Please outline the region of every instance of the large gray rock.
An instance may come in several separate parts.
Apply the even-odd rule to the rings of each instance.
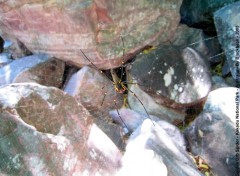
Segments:
[[[121,154],[115,145],[109,139],[96,125],[92,123],[92,117],[85,108],[72,97],[56,88],[43,86],[33,83],[19,83],[6,86],[0,87],[0,175],[79,175],[114,175],[121,165]]]
[[[228,88],[222,88],[212,91],[209,95],[204,107],[203,111],[185,131],[184,133],[186,137],[191,152],[195,155],[201,156],[210,166],[213,173],[219,176],[237,176],[240,175],[236,173],[237,169],[236,157],[236,143],[237,131],[239,134],[239,129],[236,122],[240,122],[236,112],[239,111],[239,105],[235,101],[236,97],[239,90],[236,88],[230,87]],[[238,99],[239,102],[239,96]]]
[[[234,2],[239,1],[237,0],[201,0],[203,1],[195,0],[183,0],[180,12],[181,12],[181,21],[189,26],[201,28],[210,33],[215,31],[214,24],[213,16],[214,12],[223,7]]]
[[[211,81],[210,72],[207,61],[203,58],[195,51],[189,47],[183,50],[170,46],[162,46],[147,54],[143,54],[139,55],[129,68],[129,82],[133,82],[139,85],[131,84],[130,88],[139,98],[145,104],[156,104],[165,106],[158,111],[162,111],[162,114],[157,115],[151,110],[154,106],[147,108],[148,112],[161,118],[164,114],[170,117],[169,119],[163,118],[168,121],[171,122],[182,120],[183,115],[175,113],[173,115],[173,110],[166,109],[166,107],[175,109],[180,113],[184,114],[187,108],[201,103],[207,95],[211,89]],[[130,107],[139,111],[139,103],[136,105],[137,100],[130,92],[128,98]]]
[[[214,13],[214,21],[219,37],[219,41],[222,46],[222,47],[225,52],[230,70],[232,75],[234,79],[238,79],[239,82],[240,80],[240,73],[237,73],[237,69],[239,72],[240,66],[239,61],[240,53],[239,55],[240,31],[240,12],[239,14],[240,8],[240,2],[237,2],[230,5],[224,7]]]
[[[122,65],[123,45],[122,38],[124,42],[125,52],[124,60],[131,58],[133,54],[139,51],[147,45],[158,44],[161,42],[169,40],[174,33],[180,20],[179,10],[182,0],[170,0],[142,1],[137,3],[133,0],[84,0],[52,1],[26,0],[22,1],[7,0],[0,3],[0,14],[1,18],[0,23],[0,33],[6,39],[16,40],[22,43],[31,51],[35,53],[43,52],[69,62],[77,66],[90,65],[90,64],[79,51],[81,48],[87,56],[100,68],[106,69]]]
[[[197,170],[196,166],[191,158],[188,154],[183,148],[176,144],[176,139],[169,135],[167,130],[164,129],[156,123],[154,126],[148,118],[143,123],[131,136],[127,145],[125,153],[123,157],[123,166],[119,172],[117,176],[126,176],[137,175],[144,176],[148,175],[155,176],[204,176]]]
[[[61,61],[55,59],[43,54],[37,54],[39,55],[35,55],[29,56],[15,60],[1,68],[0,69],[0,86],[12,83],[27,82],[35,82],[44,85],[49,86],[60,87],[62,84],[64,70],[65,64]]]

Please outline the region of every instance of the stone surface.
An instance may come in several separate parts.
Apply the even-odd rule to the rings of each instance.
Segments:
[[[213,76],[212,79],[212,90],[217,90],[215,89],[226,87],[230,87],[230,85],[228,85],[224,79],[222,77],[218,76]]]
[[[85,108],[72,97],[56,88],[43,86],[33,83],[19,83],[6,86],[0,87],[0,175],[9,175],[114,175],[121,164],[121,154],[114,144],[109,139],[96,125],[92,123],[92,117]]]
[[[222,52],[221,45],[219,44],[217,36],[212,37],[207,35],[203,32],[204,31],[199,29],[188,27],[189,26],[183,24],[179,24],[175,34],[170,40],[171,45],[182,48],[183,49],[187,47],[190,47],[197,51],[200,54],[206,58],[209,62],[214,63],[218,62],[222,60],[224,56],[224,53]]]
[[[8,64],[14,60],[10,59],[10,55],[7,53],[1,53],[0,56],[0,68],[7,64]]]
[[[115,143],[119,148],[123,149],[123,142],[120,135],[120,129],[114,124],[109,116],[109,111],[117,108],[120,109],[123,105],[123,94],[117,93],[115,91],[113,83],[105,74],[99,71],[87,66],[85,66],[77,72],[73,74],[66,86],[64,91],[75,98],[79,102],[95,117],[94,122],[99,125],[99,126]],[[114,101],[114,100],[116,100],[116,106]]]
[[[43,85],[50,86],[60,87],[62,85],[62,81],[64,70],[64,66],[65,64],[61,61],[57,60],[46,55],[40,54],[38,55],[34,55],[15,60],[1,68],[0,69],[0,85],[4,85],[12,83],[27,82],[35,82]]]
[[[237,0],[204,0],[200,1],[196,0],[183,0],[180,12],[181,14],[181,22],[188,25],[188,26],[192,26],[201,28],[208,32],[213,33],[215,32],[213,16],[214,12],[223,7],[234,2],[239,1]]]
[[[156,103],[163,105],[163,106],[173,108],[183,113],[185,113],[186,108],[197,104],[202,102],[207,95],[211,89],[211,82],[210,71],[208,66],[208,62],[203,58],[195,51],[188,47],[183,50],[174,47],[168,46],[162,46],[147,54],[143,53],[136,58],[135,62],[133,62],[129,68],[129,82],[136,82],[139,86],[132,84],[130,89],[140,97],[145,95],[142,93],[137,93],[136,89],[148,94],[154,101]],[[133,100],[129,100],[131,108],[134,102]],[[130,93],[128,99],[134,98]],[[170,113],[166,115],[171,116]],[[143,98],[139,98],[144,101]],[[142,103],[145,105],[146,103]],[[156,115],[160,117],[160,115]]]
[[[236,129],[236,112],[239,107],[235,102],[237,88],[230,87],[228,88],[222,88],[212,91],[209,95],[204,107],[203,111],[185,131],[184,133],[191,151],[195,155],[201,156],[210,166],[212,171],[215,175],[222,176],[239,176],[236,173],[236,162],[235,157],[236,137],[235,132],[239,131],[239,129]]]
[[[175,143],[171,137],[167,133],[164,129],[157,124],[153,125],[149,119],[146,119],[143,123],[131,136],[126,148],[126,151],[123,157],[123,166],[118,174],[118,175],[123,176],[138,175],[142,176],[149,175],[153,176],[157,175],[166,176],[203,176],[197,169],[193,161],[185,150],[177,145]]]
[[[78,50],[81,48],[97,67],[106,69],[122,65],[122,60],[123,47],[122,38],[124,42],[125,52],[124,60],[131,58],[133,54],[139,51],[147,45],[158,44],[161,42],[169,40],[174,33],[180,20],[180,16],[179,11],[182,0],[170,0],[142,1],[137,3],[133,0],[93,0],[89,1],[85,0],[53,1],[26,0],[22,1],[8,0],[0,3],[0,14],[1,18],[0,23],[0,34],[6,39],[16,40],[22,43],[31,51],[35,53],[43,52],[78,66],[91,65]]]
[[[152,121],[152,123],[159,125],[162,129],[163,128],[175,144],[184,149],[186,149],[185,146],[185,139],[184,139],[182,134],[177,127],[163,120],[160,120],[160,118],[150,115],[151,119],[149,119],[146,115],[138,113],[130,109],[125,108],[121,108],[119,111],[120,116],[119,116],[116,110],[110,111],[110,115],[113,119],[115,121],[119,124],[124,128],[125,128],[125,124],[131,133],[135,131],[139,126],[141,126],[144,120],[148,119]],[[122,119],[120,119],[120,117],[121,116]],[[123,122],[124,120],[124,124]]]
[[[240,74],[239,72],[237,77],[236,74],[236,70],[240,70],[239,57],[240,57],[239,53],[240,33],[240,20],[239,22],[240,14],[239,15],[240,7],[240,2],[236,2],[231,5],[226,6],[222,8],[214,13],[214,21],[219,37],[219,41],[222,46],[222,47],[225,52],[230,69],[232,75],[234,79],[237,79],[238,76],[240,80]]]

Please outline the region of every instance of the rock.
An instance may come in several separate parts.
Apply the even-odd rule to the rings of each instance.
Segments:
[[[85,66],[77,72],[71,77],[64,90],[67,93],[72,96],[80,103],[95,117],[94,121],[115,143],[119,148],[123,149],[123,142],[120,135],[120,129],[116,125],[111,122],[109,115],[109,111],[117,108],[120,109],[123,105],[123,94],[117,93],[115,91],[113,83],[105,74],[99,71],[87,66]],[[116,106],[114,101],[114,100],[116,100]]]
[[[187,47],[190,47],[197,51],[200,54],[206,58],[211,63],[215,63],[221,61],[222,61],[224,55],[221,48],[221,45],[219,44],[217,36],[213,37],[211,37],[207,35],[203,32],[204,31],[199,29],[188,27],[187,25],[181,24],[180,24],[177,29],[175,34],[170,41],[171,45],[183,49]]]
[[[236,130],[236,125],[237,119],[235,119],[236,115],[236,105],[238,109],[239,107],[235,102],[236,94],[238,90],[237,88],[230,87],[226,88],[221,88],[213,91],[209,94],[202,113],[198,116],[190,126],[184,131],[190,150],[194,155],[198,155],[202,158],[209,164],[214,175],[223,176],[238,176],[236,173],[235,151],[236,143],[236,137],[235,133],[237,129]]]
[[[10,55],[7,53],[0,53],[0,68],[7,64],[8,64],[14,60],[10,59]]]
[[[138,84],[139,86],[132,84],[130,89],[143,101],[145,101],[143,104],[146,105],[146,101],[151,101],[153,98],[155,105],[156,103],[167,107],[172,108],[180,112],[180,113],[184,113],[187,108],[201,103],[207,95],[211,89],[211,79],[209,71],[208,63],[196,52],[192,49],[188,47],[182,51],[169,46],[162,46],[148,54],[143,54],[139,55],[129,68],[129,82],[133,82]],[[164,119],[171,122],[178,120],[182,120],[182,116],[178,115],[178,116],[171,114],[166,110],[166,115],[170,116],[170,119]],[[128,97],[129,103],[131,108],[137,109],[133,103],[138,101],[129,99],[135,99],[131,93]],[[152,96],[150,100],[144,100],[143,96],[145,96],[146,92],[148,96]],[[139,93],[138,90],[139,90],[145,93]],[[146,109],[152,114],[151,110]],[[162,115],[156,115],[160,117]]]
[[[76,175],[114,175],[121,165],[121,154],[116,147],[96,125],[92,123],[92,117],[85,108],[72,97],[68,95],[56,88],[43,86],[33,83],[19,83],[0,87],[0,174],[13,175]]]
[[[123,104],[123,94],[116,93],[115,90],[113,83],[108,76],[107,76],[99,71],[87,66],[85,66],[73,75],[67,84],[65,89],[64,91],[70,95],[76,98],[77,101],[82,103],[93,115],[101,119],[109,118],[108,117],[108,111],[116,108],[116,104],[118,108],[120,108]],[[115,106],[114,100],[116,100],[117,101]]]
[[[228,85],[222,77],[218,76],[212,76],[212,90],[214,90],[225,87],[230,87],[230,85]]]
[[[125,51],[124,61],[130,59],[136,53],[147,45],[157,44],[169,40],[174,33],[180,20],[180,16],[179,11],[182,0],[169,0],[145,1],[137,4],[134,0],[109,1],[101,0],[88,1],[86,0],[56,1],[46,1],[30,0],[20,1],[8,0],[0,3],[0,14],[1,18],[0,23],[0,32],[5,39],[16,39],[34,53],[42,52],[51,55],[80,67],[90,64],[84,57],[78,49],[82,49],[87,56],[98,68],[107,69],[122,65],[123,45],[123,38]]]
[[[4,49],[4,41],[2,37],[0,35],[0,53],[2,53]]]
[[[148,119],[148,116],[136,112],[130,109],[124,108],[120,108],[122,109],[118,110],[120,115],[122,119],[121,120],[116,110],[113,110],[109,112],[114,121],[115,121],[119,124],[124,128],[125,128],[125,124],[131,133],[135,131],[139,126],[141,126],[144,121],[144,120]],[[152,123],[157,124],[166,131],[175,144],[184,149],[186,149],[185,146],[185,141],[182,134],[177,127],[163,120],[160,120],[158,117],[150,115]],[[123,123],[124,120],[124,125]]]
[[[222,47],[225,52],[230,69],[232,75],[234,79],[237,79],[240,75],[236,76],[236,71],[240,69],[240,66],[237,60],[239,60],[239,53],[236,48],[240,49],[239,48],[239,37],[240,33],[239,31],[240,25],[240,21],[238,20],[240,17],[239,10],[240,12],[240,2],[236,2],[236,3],[224,7],[214,13],[214,21],[219,37],[219,41],[222,46]]]
[[[234,2],[239,1],[237,0],[210,0],[206,1],[190,0],[183,0],[182,5],[180,10],[181,16],[181,22],[188,25],[189,26],[201,28],[210,33],[214,33],[215,29],[213,19],[213,14],[219,9],[225,6]]]
[[[153,176],[158,175],[165,176],[188,176],[186,175],[203,176],[197,169],[193,161],[188,154],[184,149],[176,145],[172,138],[168,134],[164,129],[157,124],[153,125],[149,119],[146,119],[143,123],[134,133],[130,138],[126,148],[126,151],[123,157],[123,166],[119,172],[117,176],[139,175],[142,176],[149,175]]]
[[[43,54],[38,54],[40,55],[34,55],[15,60],[7,65],[3,66],[5,67],[0,68],[0,85],[4,85],[12,83],[27,82],[35,82],[43,85],[50,86],[60,87],[62,84],[62,79],[64,71],[64,63],[48,56]]]

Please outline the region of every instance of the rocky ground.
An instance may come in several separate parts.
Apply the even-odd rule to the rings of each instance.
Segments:
[[[239,176],[239,164],[237,157],[239,147],[237,143],[239,130],[238,116],[239,106],[239,77],[236,73],[240,66],[237,61],[239,54],[235,48],[239,48],[240,3],[231,1],[210,1],[206,2],[194,0],[146,1],[136,2],[131,0],[111,1],[100,0],[96,1],[73,0],[69,1],[42,1],[32,0],[18,1],[8,0],[0,3],[0,136],[0,175],[52,175],[80,176],[95,175],[109,175],[126,176],[130,175],[173,176]]]

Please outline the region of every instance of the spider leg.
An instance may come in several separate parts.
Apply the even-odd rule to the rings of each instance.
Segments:
[[[118,115],[120,119],[126,128],[127,128],[128,132],[130,132],[130,131],[126,124],[122,118],[119,112],[116,102],[116,100],[114,100],[114,104],[115,104]]]
[[[131,92],[131,93],[140,103],[144,109],[144,110],[148,117],[151,121],[154,126],[156,125],[154,124],[152,119],[146,109],[142,102],[134,92],[126,87],[126,90],[130,92]]]

